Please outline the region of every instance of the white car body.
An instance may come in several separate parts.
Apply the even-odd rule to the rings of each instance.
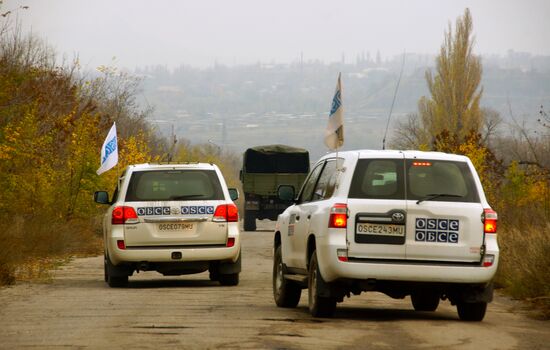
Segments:
[[[315,251],[319,271],[324,283],[345,290],[334,297],[340,301],[342,293],[378,290],[395,297],[404,297],[421,286],[426,289],[436,285],[442,298],[449,298],[455,304],[468,299],[460,297],[473,287],[479,291],[470,293],[475,300],[482,302],[490,301],[492,294],[490,283],[497,270],[499,252],[496,234],[484,232],[483,214],[497,216],[490,208],[483,191],[480,180],[470,160],[464,156],[434,152],[408,151],[381,151],[361,150],[328,154],[318,161],[304,184],[295,204],[286,209],[278,218],[275,233],[275,250],[279,246],[285,277],[290,281],[306,283],[303,277],[308,275],[313,251]],[[436,183],[442,189],[453,174],[448,169],[458,168],[465,174],[464,187],[457,190],[468,192],[468,201],[446,197],[422,200],[418,203],[419,198],[386,198],[384,186],[389,185],[389,193],[402,184],[404,193],[409,193],[409,184],[413,177],[418,189],[424,185],[427,194],[433,194],[430,190]],[[364,163],[379,167],[396,164],[396,175],[389,173],[376,173],[372,180],[362,180],[361,186],[380,193],[377,198],[351,198],[351,188],[357,188],[357,183],[352,184],[356,167],[369,167]],[[344,211],[348,219],[344,228],[328,227],[332,211]],[[422,169],[433,165],[442,173],[449,172],[449,176],[436,179],[426,178],[433,172]],[[308,199],[303,198],[310,181],[315,182],[313,195]],[[312,179],[318,168],[323,168],[317,181]],[[330,191],[331,195],[325,196],[323,191]]]
[[[212,279],[217,279],[220,273],[227,272],[234,275],[240,273],[240,253],[241,245],[237,210],[231,199],[226,183],[217,165],[197,163],[185,164],[142,164],[129,166],[119,180],[118,187],[103,220],[106,280],[114,276],[114,284],[124,284],[133,271],[148,270],[155,270],[166,275],[176,275],[201,272],[210,269]],[[121,210],[120,208],[130,208],[130,218],[124,218],[122,222],[116,222],[115,218]],[[231,209],[233,217],[230,221],[225,217],[216,217],[218,207],[225,207],[226,213]],[[154,200],[140,199],[140,195]],[[163,177],[160,181],[154,177]],[[199,194],[188,194],[194,191]]]

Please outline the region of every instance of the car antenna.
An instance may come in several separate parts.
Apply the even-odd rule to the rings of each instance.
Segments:
[[[396,87],[394,93],[392,102],[387,120],[387,122],[383,139],[382,143],[382,150],[385,150],[385,146],[386,138],[389,127],[390,122],[393,109],[397,94],[400,84],[404,67],[405,61],[406,53],[404,50],[403,55],[402,63],[399,76]]]

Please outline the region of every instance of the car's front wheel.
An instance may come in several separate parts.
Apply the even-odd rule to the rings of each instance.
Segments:
[[[316,255],[316,251],[314,251],[311,257],[310,261],[308,277],[308,304],[311,315],[315,317],[330,317],[335,313],[337,303],[335,298],[331,297],[321,296],[320,287],[325,285],[320,272]]]
[[[285,280],[284,275],[282,257],[281,246],[279,246],[275,249],[275,253],[273,263],[273,273],[272,277],[273,293],[276,305],[280,307],[293,308],[298,305],[301,295],[301,287],[291,281]]]

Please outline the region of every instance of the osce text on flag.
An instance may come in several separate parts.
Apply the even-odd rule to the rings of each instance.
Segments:
[[[343,113],[342,98],[341,75],[339,75],[336,88],[335,94],[333,98],[331,109],[327,126],[325,133],[325,137],[324,141],[326,146],[331,150],[335,150],[342,146],[344,141],[343,132]]]
[[[101,151],[101,167],[97,170],[97,174],[99,175],[115,166],[118,162],[118,149],[116,129],[116,125],[114,122],[103,144]]]

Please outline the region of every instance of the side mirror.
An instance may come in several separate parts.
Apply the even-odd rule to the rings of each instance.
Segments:
[[[277,194],[279,199],[285,201],[293,201],[295,196],[295,190],[294,186],[290,185],[281,185],[278,187]]]
[[[239,197],[239,193],[237,189],[235,188],[230,188],[228,189],[230,197],[232,201],[236,201]]]
[[[96,203],[103,204],[111,204],[109,200],[109,196],[108,192],[104,191],[96,191],[94,194],[94,200]]]

